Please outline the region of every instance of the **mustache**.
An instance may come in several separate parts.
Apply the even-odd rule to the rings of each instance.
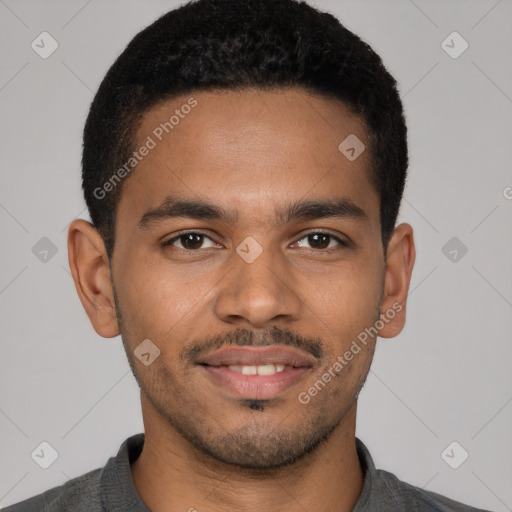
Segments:
[[[259,331],[255,331],[241,328],[225,333],[220,334],[212,338],[205,338],[195,341],[186,347],[180,352],[179,356],[180,362],[186,362],[193,361],[202,356],[217,350],[225,346],[235,345],[242,346],[250,346],[255,347],[272,345],[291,346],[309,353],[318,359],[322,358],[324,354],[323,343],[321,339],[297,335],[287,328],[275,326],[271,328]]]

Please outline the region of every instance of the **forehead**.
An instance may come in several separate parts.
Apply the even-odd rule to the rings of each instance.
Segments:
[[[252,90],[199,92],[162,102],[145,113],[136,133],[135,149],[149,147],[124,184],[118,208],[118,217],[126,215],[133,217],[159,204],[169,195],[193,198],[209,199],[231,211],[242,212],[246,208],[263,216],[271,216],[281,204],[314,197],[347,197],[371,215],[378,213],[378,198],[369,176],[371,162],[370,151],[365,150],[353,161],[340,150],[340,144],[355,137],[368,147],[366,129],[361,119],[352,113],[343,103],[310,93],[298,88],[271,91]]]

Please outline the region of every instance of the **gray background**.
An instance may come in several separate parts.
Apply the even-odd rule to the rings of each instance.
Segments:
[[[400,219],[414,226],[418,253],[409,296],[407,326],[399,338],[379,342],[373,367],[361,396],[357,433],[370,448],[377,465],[416,485],[492,511],[512,510],[512,363],[512,200],[511,145],[512,127],[512,0],[447,1],[367,0],[351,1],[317,0],[316,5],[331,12],[374,47],[399,82],[408,120],[411,162],[409,179]],[[67,226],[75,216],[87,218],[80,188],[81,132],[89,104],[106,70],[135,33],[178,3],[174,1],[26,1],[0,0],[0,89],[1,157],[0,217],[2,244],[0,271],[0,431],[1,435],[0,506],[5,506],[64,482],[69,478],[103,465],[127,436],[143,430],[137,385],[129,370],[120,338],[102,339],[92,329],[78,299],[69,271],[66,246]],[[44,440],[57,450],[59,458],[45,471],[29,455]],[[60,46],[48,59],[42,59],[30,46],[42,31],[48,31]],[[446,53],[440,43],[455,30],[469,43],[469,48],[455,60]],[[470,454],[458,469],[451,469],[440,454],[454,440]],[[42,253],[31,249],[45,236],[55,244],[58,253],[41,261]],[[442,249],[453,236],[459,245]],[[455,463],[460,454],[459,448],[449,454]],[[462,257],[460,242],[469,249]],[[460,50],[460,40],[448,44]]]

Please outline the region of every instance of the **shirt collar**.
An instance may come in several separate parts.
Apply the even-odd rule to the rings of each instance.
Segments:
[[[360,439],[356,438],[356,448],[363,474],[364,481],[361,493],[355,507],[352,512],[361,512],[369,509],[370,500],[376,484],[377,471],[375,465],[368,449]],[[378,511],[379,509],[377,504],[374,505],[373,510]]]
[[[133,481],[130,464],[136,460],[142,451],[145,437],[143,432],[127,438],[122,444],[116,456],[110,458],[102,470],[100,477],[100,491],[101,501],[104,509],[113,512],[126,512],[130,510],[140,512],[150,512],[139,495]],[[356,448],[363,474],[364,481],[361,493],[353,512],[361,512],[367,509],[376,481],[376,468],[369,451],[362,441],[356,438]]]
[[[136,460],[142,451],[145,437],[143,432],[127,438],[122,444],[116,456],[110,458],[102,470],[100,477],[100,496],[103,509],[113,512],[126,512],[130,511],[145,512],[150,512],[139,495],[133,481],[130,464]]]

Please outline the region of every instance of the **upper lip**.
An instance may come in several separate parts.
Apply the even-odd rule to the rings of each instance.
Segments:
[[[292,348],[272,346],[266,346],[262,347],[245,347],[241,348],[231,347],[219,350],[210,354],[199,361],[198,364],[213,366],[227,366],[231,365],[250,366],[256,366],[268,364],[276,364],[287,365],[297,367],[313,367],[316,361],[313,356]]]

